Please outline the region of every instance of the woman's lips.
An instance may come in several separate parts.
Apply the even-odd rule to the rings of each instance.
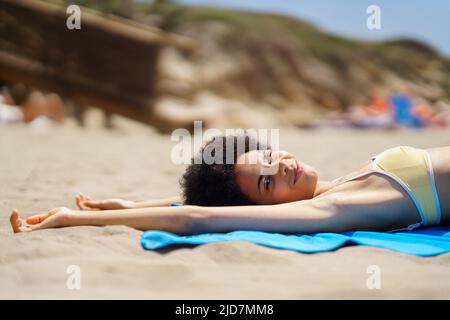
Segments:
[[[301,176],[303,172],[303,168],[299,161],[296,160],[295,163],[296,165],[294,171],[295,169],[294,184],[295,184]]]

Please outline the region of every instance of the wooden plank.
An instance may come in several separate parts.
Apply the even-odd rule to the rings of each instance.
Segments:
[[[0,7],[0,79],[9,83],[20,82],[44,90],[55,92],[80,104],[96,106],[108,112],[117,113],[147,123],[161,125],[152,113],[151,109],[155,96],[158,57],[161,47],[167,44],[183,46],[189,46],[189,42],[180,37],[118,18],[105,18],[82,7],[81,30],[69,30],[66,26],[66,7],[39,1],[21,0],[2,0]]]

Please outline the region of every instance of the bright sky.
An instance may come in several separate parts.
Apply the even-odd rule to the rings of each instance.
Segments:
[[[217,6],[255,11],[272,12],[293,16],[310,22],[324,30],[349,37],[377,40],[402,36],[418,39],[430,45],[450,57],[450,0],[312,0],[178,0],[179,3],[190,5],[202,5]],[[366,21],[368,17],[366,10],[369,5],[378,5],[381,10],[381,30],[369,30],[366,26]]]

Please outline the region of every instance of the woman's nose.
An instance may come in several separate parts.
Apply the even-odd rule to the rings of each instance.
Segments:
[[[277,159],[277,160],[274,164],[275,166],[279,166],[278,167],[277,173],[282,176],[285,176],[287,174],[288,168],[287,164],[286,163],[283,159]]]

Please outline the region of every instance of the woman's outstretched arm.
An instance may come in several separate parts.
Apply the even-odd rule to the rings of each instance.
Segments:
[[[64,208],[57,208],[48,213],[27,219],[31,226],[23,226],[16,210],[11,216],[11,224],[15,232],[39,230],[50,228],[77,226],[90,226],[123,225],[132,227],[141,230],[161,230],[181,234],[192,234],[212,232],[227,232],[237,230],[250,230],[289,233],[311,233],[325,231],[341,231],[345,229],[344,222],[334,209],[331,202],[317,199],[279,205],[259,206],[213,207],[186,206],[178,207],[163,207],[117,210],[106,210],[99,214],[95,211],[75,211]]]
[[[131,209],[144,208],[159,207],[164,206],[168,206],[173,203],[183,203],[183,199],[179,196],[174,196],[176,197],[171,197],[160,199],[149,200],[145,201],[135,202],[131,205]]]
[[[129,209],[146,208],[164,206],[168,206],[172,203],[181,203],[183,202],[182,198],[178,196],[161,199],[150,200],[146,201],[138,202],[116,198],[107,199],[103,200],[93,200],[81,193],[76,196],[75,200],[78,207],[82,210],[108,210]]]

